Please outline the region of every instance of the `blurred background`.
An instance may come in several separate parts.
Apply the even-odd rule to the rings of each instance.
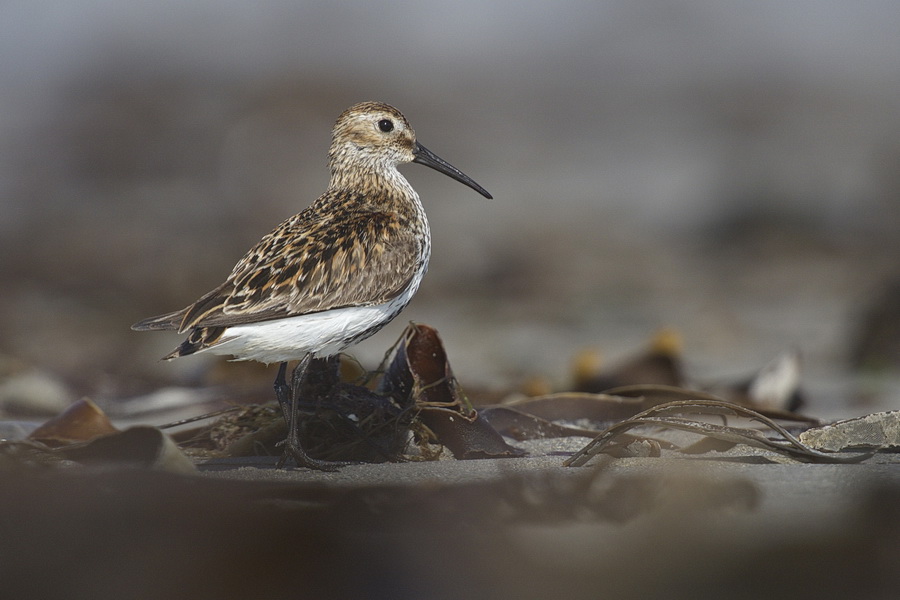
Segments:
[[[332,123],[344,108],[363,99],[390,102],[406,114],[424,144],[493,192],[493,202],[428,169],[410,165],[402,169],[423,198],[435,237],[431,270],[416,298],[396,322],[353,352],[372,368],[410,319],[438,328],[462,385],[509,389],[536,374],[564,387],[573,356],[584,347],[598,347],[610,363],[640,348],[661,326],[680,331],[689,372],[699,378],[731,377],[751,372],[787,348],[801,350],[810,411],[818,415],[900,407],[895,373],[900,365],[900,106],[900,4],[893,1],[756,1],[429,2],[173,1],[98,0],[31,2],[8,0],[0,5],[0,284],[0,376],[29,371],[53,380],[70,396],[128,397],[166,385],[193,385],[207,380],[215,359],[200,356],[167,363],[157,361],[181,340],[174,334],[132,333],[130,323],[187,305],[222,280],[245,251],[277,223],[311,203],[327,186],[326,156]]]

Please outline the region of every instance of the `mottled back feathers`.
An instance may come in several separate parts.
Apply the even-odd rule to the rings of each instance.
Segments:
[[[261,240],[239,261],[225,283],[181,311],[143,321],[135,325],[134,329],[177,329],[180,333],[196,327],[220,327],[280,318],[345,307],[385,303],[400,294],[409,284],[419,265],[424,250],[421,238],[423,225],[415,222],[415,214],[379,211],[347,193],[328,192],[305,211],[285,221]],[[343,204],[343,210],[334,210],[334,204]]]

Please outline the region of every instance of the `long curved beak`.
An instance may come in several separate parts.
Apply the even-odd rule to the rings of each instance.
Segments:
[[[434,169],[464,184],[473,189],[490,200],[494,197],[473,180],[458,169],[436,155],[416,141],[413,150],[414,157],[413,162],[425,165]]]

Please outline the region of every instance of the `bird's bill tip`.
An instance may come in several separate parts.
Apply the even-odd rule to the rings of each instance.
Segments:
[[[493,199],[493,196],[485,189],[454,166],[439,157],[416,141],[413,151],[414,157],[413,162],[428,166],[466,185],[488,199]]]

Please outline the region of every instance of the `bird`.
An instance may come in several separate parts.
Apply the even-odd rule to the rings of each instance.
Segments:
[[[146,319],[132,325],[133,330],[172,330],[189,335],[163,361],[203,352],[269,364],[280,363],[274,389],[289,431],[279,468],[292,458],[298,466],[329,471],[346,464],[312,458],[302,447],[299,436],[298,397],[310,360],[331,357],[376,333],[398,315],[415,294],[427,270],[431,252],[431,232],[420,197],[396,167],[411,162],[431,167],[492,200],[491,194],[471,178],[420,144],[407,118],[393,106],[380,102],[361,102],[342,112],[333,127],[328,159],[330,178],[326,191],[302,211],[279,224],[239,260],[223,283],[181,310]],[[285,375],[290,361],[298,361],[289,387]]]

